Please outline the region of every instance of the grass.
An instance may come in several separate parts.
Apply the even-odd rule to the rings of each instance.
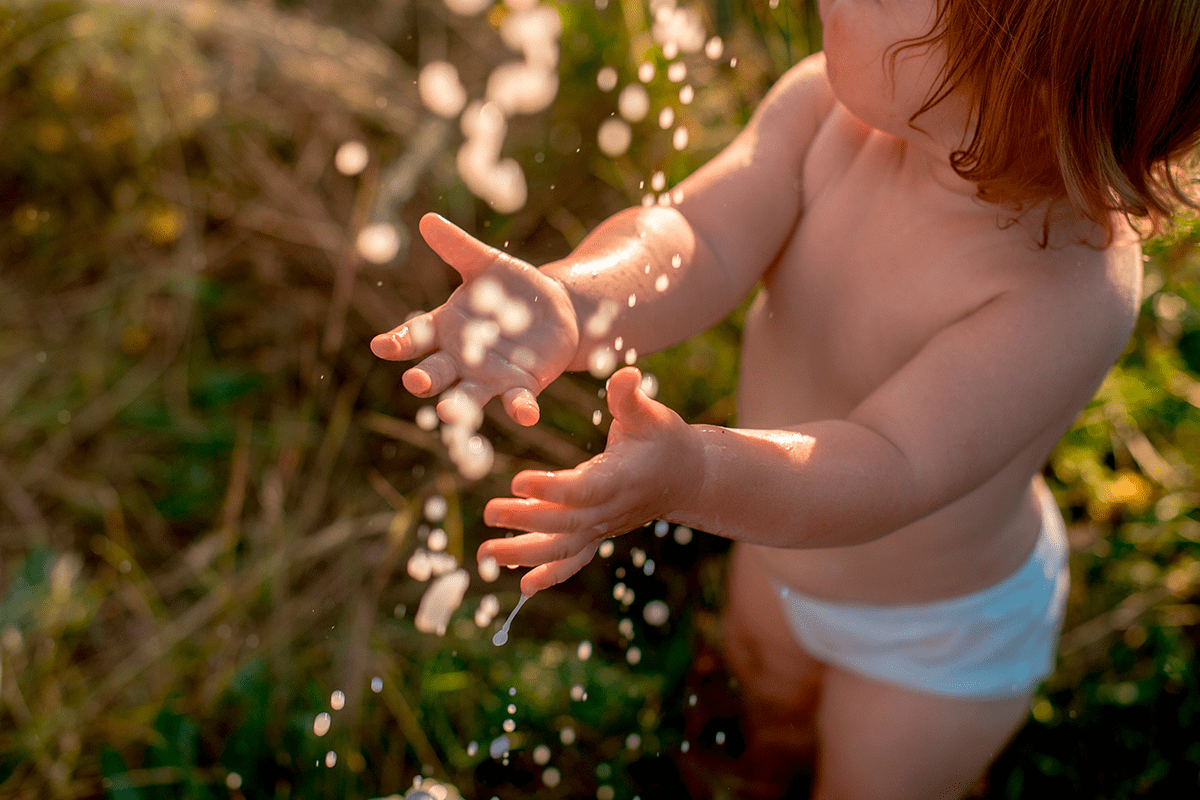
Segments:
[[[709,18],[740,67],[711,69],[689,113],[696,127],[688,153],[675,154],[649,122],[626,157],[607,159],[595,151],[593,130],[614,103],[594,85],[601,62],[630,75],[650,50],[636,3],[564,4],[563,93],[549,112],[514,122],[508,144],[529,172],[531,203],[518,215],[494,216],[465,193],[453,176],[454,129],[422,115],[413,90],[414,64],[440,48],[462,65],[470,89],[506,54],[488,21],[451,18],[440,3],[180,4],[175,12],[79,2],[0,2],[0,264],[0,798],[373,797],[405,792],[421,774],[451,783],[464,797],[586,797],[609,785],[617,797],[680,793],[672,755],[681,749],[691,649],[719,605],[725,542],[699,533],[687,544],[645,530],[617,540],[615,553],[523,608],[502,650],[471,620],[483,594],[494,591],[505,614],[518,597],[514,574],[472,588],[444,638],[418,633],[412,621],[425,585],[406,577],[405,564],[419,542],[440,524],[456,557],[468,556],[485,535],[479,509],[522,466],[573,464],[603,447],[596,380],[570,375],[547,389],[541,426],[520,431],[490,408],[484,430],[498,451],[495,471],[477,483],[458,477],[436,436],[413,423],[422,404],[402,391],[395,366],[374,360],[368,338],[447,295],[454,281],[429,251],[411,240],[391,267],[358,259],[352,235],[367,222],[389,214],[409,232],[423,210],[438,209],[535,262],[559,255],[605,215],[640,196],[639,181],[661,168],[675,181],[725,142],[779,70],[816,40],[810,16],[761,3],[713,2]],[[1047,474],[1071,524],[1074,585],[1058,671],[1036,700],[1029,723],[992,772],[983,796],[1173,797],[1198,787],[1196,640],[1200,624],[1200,446],[1200,262],[1195,225],[1148,247],[1149,284],[1136,336],[1118,367],[1055,454]],[[737,317],[706,336],[643,362],[660,379],[661,398],[693,419],[730,420]],[[332,153],[348,138],[367,142],[373,161],[357,178],[333,170]],[[507,766],[487,754],[510,716],[516,722]],[[645,624],[641,608],[654,598],[670,607],[665,625]],[[425,518],[427,499],[446,499],[445,520]],[[658,102],[675,90],[662,77],[649,87]],[[323,737],[313,731],[319,713],[332,719]],[[618,582],[633,590],[629,603],[613,595]],[[545,768],[558,769],[559,785],[545,786]]]

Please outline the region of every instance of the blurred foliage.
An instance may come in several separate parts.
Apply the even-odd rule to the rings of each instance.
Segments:
[[[725,60],[693,64],[696,100],[684,110],[692,143],[680,154],[652,117],[636,125],[633,147],[616,160],[601,155],[593,133],[617,102],[595,82],[601,65],[615,66],[625,84],[647,58],[660,68],[648,88],[656,108],[677,93],[650,38],[644,4],[557,2],[564,21],[559,99],[548,111],[513,121],[505,147],[527,170],[531,200],[519,214],[495,216],[454,178],[455,128],[423,112],[413,88],[418,65],[438,56],[459,64],[469,94],[479,96],[489,68],[510,57],[496,33],[497,14],[461,19],[436,0],[154,3],[0,2],[0,541],[0,798],[369,797],[405,791],[421,773],[451,782],[466,797],[587,797],[610,785],[618,797],[681,794],[677,766],[689,663],[720,599],[724,541],[640,532],[616,540],[616,552],[525,607],[500,651],[470,619],[484,592],[496,591],[505,614],[518,597],[515,576],[473,588],[443,639],[418,633],[411,622],[424,586],[403,574],[408,555],[439,524],[460,559],[486,536],[479,510],[523,465],[571,465],[603,447],[596,380],[568,375],[545,392],[543,425],[519,430],[489,407],[484,431],[498,450],[494,474],[471,484],[456,475],[435,435],[412,423],[422,404],[401,389],[396,366],[375,361],[366,341],[447,295],[455,280],[426,247],[406,237],[393,265],[371,265],[357,256],[353,236],[369,221],[387,217],[405,233],[431,208],[535,263],[562,255],[604,216],[641,197],[650,175],[663,170],[672,185],[727,142],[777,75],[820,40],[810,4],[728,0],[703,5],[709,29],[725,39]],[[1198,788],[1196,645],[1200,628],[1200,288],[1200,225],[1148,245],[1146,302],[1130,349],[1056,453],[1046,473],[1071,522],[1073,589],[1059,667],[979,796],[1175,797]],[[732,421],[738,314],[709,334],[644,360],[666,402],[697,421]],[[333,169],[333,152],[349,139],[366,143],[371,163],[354,178]],[[516,720],[507,765],[487,754],[507,718]],[[665,625],[642,624],[642,608],[659,598],[672,610]],[[545,788],[537,745],[547,745],[562,783]],[[427,498],[447,499],[445,520],[424,519]],[[313,731],[319,713],[332,715],[324,737]]]

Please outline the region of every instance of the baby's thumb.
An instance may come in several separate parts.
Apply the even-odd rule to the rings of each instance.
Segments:
[[[635,431],[641,431],[654,423],[653,402],[640,388],[642,375],[636,367],[629,366],[619,370],[609,378],[606,390],[607,403],[614,420]]]
[[[438,214],[426,213],[419,222],[420,233],[427,243],[443,260],[457,271],[466,280],[474,276],[503,256],[500,251],[485,244]]]

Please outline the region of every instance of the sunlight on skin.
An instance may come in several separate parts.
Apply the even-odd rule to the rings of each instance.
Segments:
[[[515,537],[485,541],[478,550],[478,560],[493,559],[501,565],[534,567],[521,580],[522,593],[530,595],[568,578],[592,560],[602,540],[612,533],[624,533],[670,513],[669,505],[699,488],[700,476],[689,475],[678,463],[678,454],[697,445],[696,433],[678,415],[650,398],[642,388],[643,377],[635,367],[625,367],[610,378],[606,396],[613,422],[605,452],[574,468],[555,472],[523,471],[512,480],[513,498],[495,498],[485,506],[484,519],[487,525],[528,531]],[[664,491],[658,484],[646,491],[653,475],[661,481],[662,474],[676,476]]]

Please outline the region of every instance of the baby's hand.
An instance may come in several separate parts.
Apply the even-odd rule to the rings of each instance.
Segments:
[[[406,388],[418,397],[431,397],[454,386],[479,408],[498,395],[508,415],[526,427],[536,423],[541,413],[535,396],[559,375],[574,357],[579,337],[574,308],[563,286],[531,265],[488,246],[438,215],[426,214],[419,225],[423,238],[465,280],[443,305],[371,340],[371,349],[378,357],[397,361],[425,357],[420,363],[405,372],[402,379]],[[437,408],[442,419],[450,423],[453,412],[444,399]]]
[[[477,551],[480,562],[491,557],[502,566],[534,566],[521,580],[522,594],[529,595],[567,579],[590,561],[604,537],[624,533],[655,520],[666,518],[689,505],[703,478],[702,444],[698,433],[672,410],[648,397],[640,388],[641,372],[631,367],[616,372],[608,381],[607,400],[613,419],[605,452],[571,469],[555,472],[524,471],[512,481],[513,498],[495,498],[485,506],[484,519],[489,526],[531,531],[520,536],[486,540]]]

